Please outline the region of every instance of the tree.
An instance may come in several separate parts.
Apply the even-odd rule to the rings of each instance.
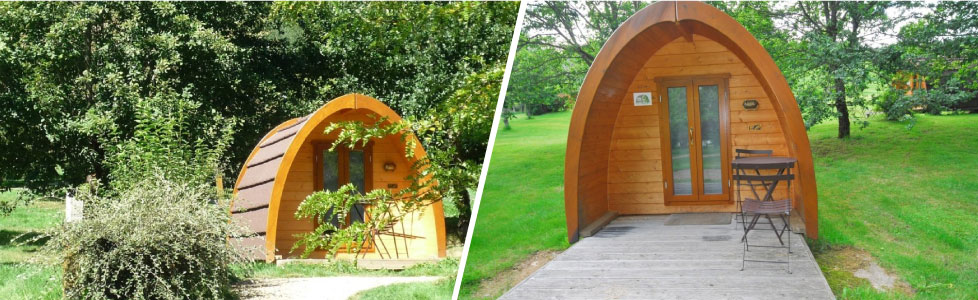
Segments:
[[[367,93],[385,102],[401,115],[416,120],[437,120],[445,129],[422,141],[434,155],[457,155],[438,162],[466,174],[481,168],[498,91],[502,65],[506,60],[518,8],[517,3],[377,3],[222,3],[184,2],[26,3],[0,3],[0,128],[0,180],[24,180],[26,186],[42,191],[79,184],[90,174],[111,187],[115,172],[109,163],[114,155],[139,153],[138,146],[197,145],[199,139],[217,130],[232,135],[228,143],[202,143],[202,147],[220,152],[219,170],[232,179],[255,144],[269,129],[287,119],[308,114],[330,99],[351,92]],[[174,125],[178,134],[139,136],[140,119]],[[457,187],[449,198],[467,202],[474,185],[470,177],[464,177],[470,189]],[[162,100],[178,101],[187,109],[173,114],[171,102]],[[134,147],[133,140],[164,139]],[[482,89],[496,85],[495,92]],[[136,110],[148,111],[142,118]]]
[[[910,113],[911,107],[926,107],[928,111],[934,113],[954,107],[958,103],[969,101],[977,103],[974,99],[978,86],[978,81],[974,80],[978,75],[978,36],[978,4],[970,2],[942,2],[928,5],[931,12],[902,28],[899,34],[899,42],[891,47],[890,55],[891,59],[902,62],[898,71],[901,75],[911,76],[926,83],[927,88],[918,90],[908,97],[896,95],[882,106],[887,108],[889,118],[898,118]]]
[[[574,100],[588,69],[604,42],[623,21],[648,4],[643,2],[589,2],[581,3],[549,1],[529,5],[524,26],[521,33],[506,99],[507,117],[513,116],[510,112],[522,106],[529,118],[539,110],[546,111],[568,108]],[[504,119],[508,127],[508,118]]]
[[[824,72],[827,76],[818,76],[809,78],[829,78],[828,82],[823,83],[831,89],[829,94],[838,119],[838,138],[847,138],[850,134],[850,105],[864,106],[864,102],[859,95],[866,86],[869,75],[867,68],[879,62],[879,49],[874,47],[871,38],[881,36],[890,29],[897,20],[887,16],[886,9],[897,5],[889,2],[826,2],[799,2],[780,11],[781,20],[788,24],[806,50],[804,69]],[[816,120],[805,120],[809,124],[814,124],[827,116],[813,115]],[[819,101],[803,101],[811,105],[820,105]]]
[[[136,108],[149,99],[186,98],[197,108],[181,115],[185,120],[180,136],[191,138],[174,143],[191,143],[198,137],[204,136],[219,115],[255,115],[257,108],[268,107],[277,97],[255,96],[249,92],[261,85],[260,81],[248,78],[255,73],[248,68],[251,56],[246,46],[251,35],[262,30],[258,21],[267,5],[233,3],[3,3],[0,16],[0,85],[0,96],[0,161],[5,167],[0,170],[0,177],[7,179],[23,179],[28,187],[42,190],[81,183],[90,173],[104,182],[111,181],[107,161],[120,144],[132,139],[138,125]],[[146,108],[156,112],[162,107]]]
[[[563,110],[565,103],[560,99],[560,95],[575,95],[588,66],[581,63],[579,59],[568,59],[569,55],[555,48],[529,45],[517,51],[507,91],[507,109],[514,110],[516,105],[522,106],[528,117],[537,114],[541,107],[549,106],[550,107],[557,106]]]

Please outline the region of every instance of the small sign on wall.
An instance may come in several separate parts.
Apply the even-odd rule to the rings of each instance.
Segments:
[[[633,100],[634,106],[651,106],[652,104],[651,92],[640,92],[638,93],[633,93]]]

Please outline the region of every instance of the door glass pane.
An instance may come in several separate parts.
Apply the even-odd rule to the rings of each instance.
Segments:
[[[328,150],[323,150],[322,156],[323,164],[323,189],[329,191],[336,191],[339,187],[339,169],[338,162],[339,164],[338,153],[327,149]],[[332,215],[332,208],[326,214],[328,217],[320,221],[327,221],[335,226],[339,226],[339,219],[334,215]]]
[[[701,158],[703,169],[703,189],[706,194],[722,194],[722,171],[719,108],[719,91],[717,85],[702,85],[698,86],[701,139]]]
[[[366,193],[365,188],[365,162],[364,151],[360,150],[350,150],[349,155],[349,179],[352,184],[357,187],[358,190],[361,194]],[[361,204],[355,204],[350,214],[350,218],[351,222],[364,222],[364,211],[365,207]]]
[[[673,170],[672,186],[674,195],[692,195],[692,185],[690,167],[690,152],[687,107],[687,92],[685,87],[670,87],[668,90],[668,104],[670,136],[670,146],[672,158],[672,172]]]

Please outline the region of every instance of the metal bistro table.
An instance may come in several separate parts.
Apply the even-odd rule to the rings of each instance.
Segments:
[[[747,261],[773,263],[783,263],[788,265],[787,272],[791,274],[791,246],[790,214],[792,198],[791,182],[795,178],[791,171],[797,162],[796,158],[767,156],[765,157],[744,157],[733,159],[732,167],[736,172],[733,178],[737,183],[737,196],[744,233],[742,240],[744,247],[741,272],[745,269]],[[747,234],[756,227],[761,216],[765,217],[781,245],[753,245],[756,247],[787,248],[786,260],[769,260],[747,259],[747,253],[751,247]],[[781,199],[774,199],[774,192],[781,181],[787,181],[787,195]],[[777,229],[771,215],[778,215],[784,224],[781,229]],[[742,198],[741,194],[745,188],[749,188],[751,194]],[[787,233],[788,245],[781,237]],[[753,214],[752,220],[748,223],[746,217]],[[771,175],[773,170],[777,170],[776,174]]]
[[[789,191],[790,189],[790,180],[794,178],[790,170],[795,166],[797,159],[790,157],[761,156],[759,157],[745,157],[735,158],[732,162],[732,168],[735,173],[734,178],[737,182],[738,209],[743,217],[744,211],[743,202],[740,196],[742,187],[748,187],[753,196],[752,200],[770,204],[781,202],[788,205],[787,209],[790,210],[790,191],[788,201],[776,201],[773,199],[774,193],[779,183],[783,180],[789,180],[788,185]],[[741,218],[741,223],[743,223],[745,231],[752,230],[760,214],[757,213],[749,226],[747,220]],[[761,170],[777,170],[776,174],[772,175],[764,175]],[[758,193],[758,187],[761,187],[761,194]],[[781,240],[781,233],[778,233],[778,239]]]

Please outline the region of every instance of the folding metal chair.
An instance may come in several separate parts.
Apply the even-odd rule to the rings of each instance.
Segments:
[[[759,150],[739,149],[735,149],[736,157],[737,158],[747,157],[766,156],[770,156],[773,154],[773,150]]]
[[[769,157],[773,155],[773,150],[765,149],[759,149],[755,150],[747,149],[735,149],[735,158],[758,157]],[[739,215],[735,215],[735,224],[745,224],[745,220]],[[742,209],[742,203],[738,197],[736,204],[736,208],[739,213]],[[737,174],[746,174],[747,169],[736,169]],[[760,175],[760,172],[758,170],[754,170],[756,175]],[[738,181],[738,189],[740,189],[740,184]]]
[[[741,195],[742,191],[738,187],[737,198],[743,201],[740,213],[741,219],[745,221],[743,241],[744,245],[744,251],[742,259],[742,270],[744,270],[747,261],[774,263],[786,263],[788,267],[788,273],[791,273],[790,263],[791,249],[791,228],[790,224],[791,198],[792,192],[791,183],[794,178],[789,165],[777,166],[778,172],[774,175],[744,174],[733,174],[733,179],[737,181],[739,186],[745,186],[750,187],[750,194],[744,199]],[[761,230],[755,226],[759,224],[769,224],[771,228],[781,245],[754,245],[754,247],[779,248],[786,248],[788,252],[787,259],[783,261],[773,260],[757,260],[747,259],[746,255],[750,248],[749,232],[753,230]],[[783,199],[774,199],[775,191],[781,181],[787,181],[787,196]],[[784,224],[781,228],[777,228],[771,215],[777,215]],[[766,218],[769,223],[757,223],[762,216]],[[747,215],[752,215],[752,219],[746,223]],[[787,243],[782,239],[787,233]]]

